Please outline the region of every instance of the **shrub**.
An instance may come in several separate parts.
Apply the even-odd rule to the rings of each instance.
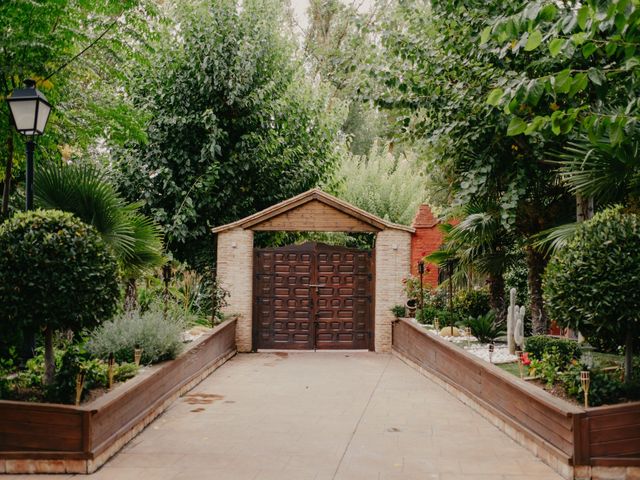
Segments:
[[[113,352],[117,363],[133,361],[135,348],[143,348],[142,363],[153,363],[174,358],[179,354],[183,346],[181,336],[186,325],[184,313],[177,309],[170,310],[165,317],[161,304],[153,304],[146,312],[142,313],[135,311],[126,313],[106,322],[92,333],[87,345],[88,350],[98,357],[105,359]]]
[[[489,302],[489,293],[487,289],[465,289],[457,292],[453,298],[453,309],[463,318],[471,317],[475,318],[488,312],[491,308]]]
[[[606,372],[598,370],[590,370],[590,377],[589,400],[589,406],[597,406],[605,404],[617,403],[622,398],[626,396],[630,399],[633,399],[633,394],[630,395],[632,389],[625,385],[621,380],[618,372]],[[580,379],[580,372],[585,369],[575,361],[566,372],[560,376],[561,382],[566,394],[581,402],[583,401],[584,395]]]
[[[397,318],[402,318],[406,317],[406,307],[403,305],[396,305],[390,309],[393,315]]]
[[[530,357],[541,361],[545,353],[549,353],[556,352],[561,360],[562,366],[568,365],[574,360],[579,360],[581,357],[581,347],[576,341],[545,336],[534,336],[526,338],[525,350],[529,353]]]
[[[488,312],[482,315],[478,315],[477,317],[469,317],[465,323],[470,328],[472,335],[478,339],[482,343],[489,343],[493,341],[498,337],[505,334],[504,327],[501,323],[496,323],[496,318],[494,310],[489,310]]]
[[[441,311],[431,306],[425,304],[424,308],[416,310],[416,317],[417,321],[423,324],[432,324],[435,318],[444,317],[441,315]]]
[[[554,348],[553,350],[543,352],[541,358],[532,358],[529,370],[530,375],[539,376],[543,378],[548,388],[552,387],[560,377],[561,372],[568,366],[561,354]]]
[[[0,225],[0,304],[3,310],[2,320],[14,328],[26,327],[37,328],[45,327],[45,384],[53,383],[54,374],[52,338],[54,330],[65,329],[77,330],[96,325],[113,315],[119,295],[116,262],[93,227],[85,224],[70,214],[53,210],[47,211],[38,210],[18,214]]]
[[[626,378],[631,378],[632,370],[633,341],[640,336],[640,289],[637,282],[640,277],[640,216],[633,214],[624,214],[619,206],[597,214],[590,220],[581,224],[572,238],[550,261],[544,277],[544,293],[550,315],[560,324],[581,332],[588,338],[611,338],[625,346],[625,364]]]

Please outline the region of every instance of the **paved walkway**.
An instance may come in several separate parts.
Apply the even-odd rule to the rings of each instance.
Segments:
[[[96,473],[87,477],[93,480],[186,480],[201,479],[224,480],[360,480],[405,479],[410,480],[561,480],[557,474],[470,409],[395,357],[370,353],[311,352],[283,354],[244,354],[236,356],[184,397],[178,400],[161,416]]]

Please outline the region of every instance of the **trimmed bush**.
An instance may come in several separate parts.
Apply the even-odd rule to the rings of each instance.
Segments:
[[[96,356],[105,359],[113,352],[117,362],[133,362],[135,348],[143,348],[142,362],[147,364],[175,358],[183,350],[182,333],[186,327],[185,318],[178,309],[170,310],[165,317],[161,304],[155,304],[142,314],[138,311],[128,312],[105,323],[91,334],[87,347],[90,352]]]
[[[557,353],[559,356],[560,365],[568,365],[574,360],[579,360],[581,357],[581,347],[576,341],[545,336],[534,336],[526,338],[525,350],[532,359],[542,360],[545,354]]]
[[[631,379],[633,343],[640,335],[640,290],[638,286],[640,279],[640,216],[623,213],[619,206],[597,214],[590,220],[581,224],[567,246],[559,251],[550,261],[544,277],[544,294],[549,313],[559,324],[581,332],[587,338],[610,338],[625,346],[625,368],[626,378]]]
[[[0,304],[2,308],[1,322],[14,328],[44,328],[45,338],[45,384],[53,383],[54,373],[52,337],[55,330],[79,330],[86,327],[93,327],[114,314],[119,296],[116,261],[107,248],[94,228],[82,222],[71,214],[53,210],[37,210],[18,214],[0,225]]]

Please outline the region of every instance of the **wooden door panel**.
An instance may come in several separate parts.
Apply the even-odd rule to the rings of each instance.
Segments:
[[[371,299],[372,283],[371,252],[308,243],[303,245],[256,251],[256,327],[258,331],[256,338],[258,348],[309,349],[366,349],[370,346],[372,304]]]
[[[257,321],[258,334],[257,339],[257,348],[309,349],[314,347],[312,334],[313,318],[311,295],[312,268],[313,260],[312,252],[300,251],[292,252],[276,250],[258,250],[256,256],[256,279],[258,295],[256,302],[258,306]]]

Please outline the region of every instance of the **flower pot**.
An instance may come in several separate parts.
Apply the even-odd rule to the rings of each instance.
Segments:
[[[410,318],[414,318],[415,316],[416,311],[417,307],[417,300],[413,299],[411,299],[406,302],[406,305],[407,313]]]

